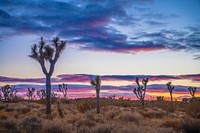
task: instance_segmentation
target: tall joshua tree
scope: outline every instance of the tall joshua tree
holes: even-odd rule
[[[99,99],[99,95],[100,91],[101,81],[100,76],[99,77],[98,74],[94,80],[90,80],[92,81],[90,82],[92,86],[94,86],[96,90],[96,104],[97,114],[101,113],[100,112],[100,108]]]
[[[135,81],[137,85],[136,89],[135,87],[133,91],[138,99],[141,101],[141,104],[144,108],[144,101],[146,90],[147,84],[148,82],[148,78],[142,80],[143,87],[141,84],[140,86],[139,80],[136,76],[136,80]]]
[[[188,90],[189,90],[192,97],[193,99],[195,97],[195,93],[197,88],[195,87],[189,87]]]
[[[46,111],[47,115],[50,115],[51,113],[51,77],[53,73],[55,66],[55,65],[57,61],[60,56],[61,52],[63,51],[66,46],[66,42],[64,41],[59,41],[61,40],[57,37],[56,36],[53,40],[53,43],[50,45],[46,45],[46,43],[43,39],[41,36],[41,39],[38,45],[36,44],[34,44],[31,48],[31,55],[28,56],[34,59],[39,62],[40,65],[44,74],[46,77]],[[49,62],[50,66],[48,71],[45,65],[45,60],[47,62]]]
[[[169,89],[171,101],[173,101],[173,96],[172,95],[174,88],[175,87],[171,85],[171,82],[169,82],[166,84],[167,86],[168,91]]]

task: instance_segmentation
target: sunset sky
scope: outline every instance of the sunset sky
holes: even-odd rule
[[[63,83],[69,84],[68,89],[68,98],[83,97],[92,97],[96,90],[90,85],[90,81],[96,75],[100,75],[102,80],[101,97],[106,97],[114,94],[118,97],[122,96],[134,99],[136,98],[133,92],[135,85],[135,78],[139,77],[140,79],[148,77],[150,80],[147,87],[147,99],[151,96],[160,96],[169,97],[169,93],[165,84],[170,80],[175,87],[174,97],[179,100],[184,97],[190,97],[188,87],[193,86],[198,88],[196,96],[200,97],[200,0],[97,0],[31,0],[0,0],[0,86],[8,84],[15,85],[20,91],[20,95],[24,95],[28,87],[34,87],[37,89],[45,88],[45,78],[40,67],[39,63],[28,57],[31,52],[31,46],[36,43],[37,44],[42,36],[49,45],[52,39],[57,36],[63,40],[67,41],[67,46],[56,64],[56,68],[52,77],[52,88],[55,92],[58,88],[58,84]]]

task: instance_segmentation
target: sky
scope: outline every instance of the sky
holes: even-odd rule
[[[42,36],[47,44],[51,44],[52,39],[57,36],[62,40],[67,41],[67,46],[60,57],[56,65],[52,78],[52,91],[58,90],[58,84],[64,83],[68,83],[68,98],[89,97],[95,95],[95,90],[90,84],[90,80],[94,79],[95,75],[100,75],[102,80],[101,97],[106,97],[112,95],[134,99],[136,98],[132,91],[136,87],[135,78],[139,77],[140,81],[144,78],[149,78],[146,97],[147,99],[151,97],[163,96],[168,100],[169,94],[166,85],[170,80],[175,87],[174,97],[179,100],[185,97],[191,97],[187,88],[191,86],[197,87],[196,96],[200,96],[200,4],[200,0],[106,0],[101,0],[97,1],[91,0],[31,0],[0,0],[0,87],[7,84],[14,85],[19,89],[21,95],[25,95],[27,88],[33,87],[39,90],[45,88],[45,77],[38,62],[28,57],[31,53],[31,46],[38,43]]]

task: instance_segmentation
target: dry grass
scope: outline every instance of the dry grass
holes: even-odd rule
[[[45,105],[38,102],[31,101],[31,102],[26,101],[15,103],[0,103],[0,132],[18,132],[57,133],[100,133],[141,133],[145,132],[152,133],[167,133],[186,132],[196,133],[200,132],[200,119],[197,117],[199,112],[199,103],[192,103],[183,105],[182,103],[175,103],[175,112],[173,113],[169,112],[164,106],[168,105],[169,102],[163,103],[163,105],[154,105],[157,103],[150,102],[146,102],[147,106],[144,110],[138,107],[138,102],[131,101],[119,100],[101,99],[101,113],[96,115],[96,103],[95,99],[91,99],[69,100],[66,101],[62,99],[61,101],[60,107],[63,113],[63,117],[60,117],[58,109],[56,102],[52,105],[52,112],[51,119],[47,119],[45,112]]]

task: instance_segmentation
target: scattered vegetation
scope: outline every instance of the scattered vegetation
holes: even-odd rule
[[[170,102],[168,101],[155,101],[155,105],[161,102],[163,106],[160,107],[156,106],[151,106],[154,104],[150,101],[146,101],[147,105],[145,109],[138,108],[139,103],[136,101],[123,100],[111,99],[100,99],[101,103],[101,112],[98,114],[96,114],[96,99],[92,98],[86,98],[82,99],[61,99],[56,101],[52,106],[52,114],[50,120],[45,114],[45,104],[40,102],[36,100],[26,100],[16,103],[10,103],[0,102],[0,131],[7,132],[12,132],[49,133],[57,133],[55,132],[64,133],[76,133],[80,132],[93,133],[102,133],[106,132],[115,133],[122,133],[120,132],[132,133],[133,131],[137,133],[144,132],[154,133],[167,132],[184,132],[199,133],[200,129],[199,130],[200,117],[198,117],[200,105],[199,101],[188,103],[178,102],[174,104],[174,109],[175,109],[173,113],[166,109]],[[123,103],[124,103],[129,106],[124,106]]]

